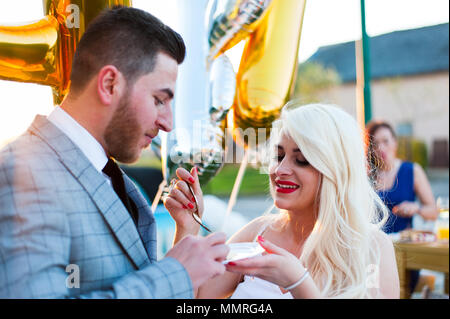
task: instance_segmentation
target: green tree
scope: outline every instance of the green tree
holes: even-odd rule
[[[293,98],[301,100],[303,104],[310,103],[319,102],[320,100],[318,93],[323,90],[337,85],[341,83],[341,81],[337,71],[332,68],[327,68],[318,63],[312,62],[305,62],[298,65],[297,75],[295,85],[295,89],[293,93]]]

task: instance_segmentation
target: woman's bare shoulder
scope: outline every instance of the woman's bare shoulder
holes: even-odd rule
[[[380,286],[378,291],[379,295],[378,298],[399,298],[400,290],[399,278],[398,273],[396,260],[395,251],[392,239],[389,235],[385,233],[381,230],[378,229],[373,231],[373,238],[378,246],[380,251],[380,258],[378,274],[384,279],[379,282]]]
[[[374,245],[378,246],[381,255],[381,259],[382,263],[386,262],[395,262],[395,250],[393,241],[391,237],[380,229],[377,229],[372,231],[372,239],[374,243]]]
[[[374,228],[371,233],[372,235],[372,239],[382,247],[393,247],[392,239],[389,236],[389,235],[384,232],[380,229]]]
[[[236,242],[249,242],[253,241],[260,232],[266,227],[273,222],[275,216],[271,215],[264,215],[254,219],[244,226],[236,233],[229,239],[229,243]]]

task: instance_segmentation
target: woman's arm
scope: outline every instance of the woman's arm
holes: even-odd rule
[[[437,219],[439,213],[432,191],[430,184],[426,175],[422,167],[418,164],[414,164],[413,175],[414,173],[414,190],[420,202],[420,205],[415,202],[405,201],[394,207],[393,207],[392,211],[393,213],[402,217],[411,217],[416,214],[418,214],[426,220],[433,220]]]
[[[230,296],[234,291],[242,278],[241,274],[234,273],[226,271],[223,275],[218,276],[209,280],[198,289],[196,293],[196,298],[205,299],[226,298]],[[265,224],[268,218],[263,216],[255,219],[245,226],[230,238],[227,243],[248,242],[253,241],[259,231]]]
[[[307,271],[300,262],[298,258],[286,250],[260,237],[258,241],[262,247],[266,250],[267,254],[260,256],[240,260],[233,263],[229,263],[226,267],[228,271],[254,276],[258,277],[282,287],[288,288],[294,298],[300,298],[317,299],[322,297],[319,289],[311,277],[307,273]]]
[[[424,219],[429,220],[436,220],[439,214],[437,206],[432,191],[430,184],[426,175],[422,167],[418,164],[414,164],[414,189],[422,205],[419,209],[418,212]]]

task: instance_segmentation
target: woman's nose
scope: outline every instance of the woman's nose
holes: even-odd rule
[[[379,144],[377,147],[377,152],[379,152],[381,154],[386,152],[386,145],[382,144]]]
[[[284,158],[277,166],[275,169],[275,174],[279,176],[284,175],[288,175],[292,173],[292,169],[289,164],[286,160],[286,158]]]

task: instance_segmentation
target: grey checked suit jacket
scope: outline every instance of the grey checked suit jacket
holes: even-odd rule
[[[127,192],[137,205],[139,212],[139,219],[137,228],[128,212],[104,176],[96,170],[77,146],[63,133],[44,117],[38,115],[26,133],[0,151],[0,298],[62,298],[66,297],[85,298],[193,298],[192,283],[184,267],[175,259],[169,257],[157,262],[156,253],[156,224],[148,204],[128,177],[124,175]],[[75,285],[79,274],[79,288]]]

